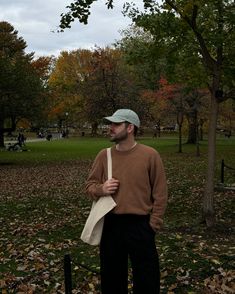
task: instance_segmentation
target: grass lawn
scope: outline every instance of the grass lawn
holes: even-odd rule
[[[80,138],[54,141],[47,141],[27,143],[27,152],[14,152],[0,151],[0,290],[4,293],[64,293],[63,260],[65,254],[70,254],[72,260],[73,286],[73,293],[99,293],[99,269],[98,248],[86,245],[80,241],[80,234],[91,205],[84,192],[84,183],[93,159],[100,149],[111,146],[107,138]],[[169,195],[169,202],[165,220],[165,227],[156,237],[156,245],[159,252],[161,264],[161,293],[192,293],[233,293],[231,289],[234,284],[232,278],[235,274],[233,261],[234,253],[234,238],[232,230],[232,224],[234,209],[234,191],[215,191],[215,205],[217,216],[217,225],[214,229],[208,230],[200,222],[201,206],[207,158],[207,142],[200,142],[200,157],[196,157],[196,150],[195,146],[183,144],[183,154],[177,153],[177,139],[164,137],[156,139],[146,138],[141,138],[137,141],[155,147],[160,153],[164,162],[168,179]],[[220,165],[223,158],[228,166],[235,167],[235,138],[228,139],[220,138],[217,140],[216,183],[220,182]],[[231,185],[234,181],[235,171],[225,169],[225,182]]]

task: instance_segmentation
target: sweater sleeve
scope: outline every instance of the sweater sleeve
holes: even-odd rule
[[[93,200],[97,200],[99,197],[103,196],[103,189],[102,191],[103,184],[105,180],[105,174],[106,172],[104,166],[108,165],[107,164],[106,154],[106,150],[102,150],[96,157],[91,168],[90,172],[85,185],[85,189],[87,193]]]
[[[166,177],[163,164],[161,159],[158,153],[157,153],[151,158],[150,179],[152,188],[153,208],[151,214],[150,220],[150,224],[154,231],[158,231],[162,226],[163,224],[163,218],[167,204],[167,200],[168,196],[167,187]]]

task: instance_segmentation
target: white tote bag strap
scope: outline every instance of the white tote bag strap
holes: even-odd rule
[[[111,152],[111,148],[107,148],[107,161],[108,175],[108,179],[111,179],[112,177],[112,161]]]
[[[102,234],[104,220],[104,216],[116,206],[115,202],[111,196],[103,196],[98,199],[98,201],[93,201],[93,204],[90,213],[88,217],[81,235],[81,239],[85,242],[91,245],[98,245],[100,242]],[[107,161],[108,175],[108,179],[112,179],[112,167],[111,148],[107,148]]]

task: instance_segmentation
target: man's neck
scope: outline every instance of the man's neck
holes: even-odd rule
[[[116,145],[116,149],[119,151],[127,151],[133,149],[136,145],[137,144],[134,139],[132,140],[124,141],[120,142],[117,144]]]

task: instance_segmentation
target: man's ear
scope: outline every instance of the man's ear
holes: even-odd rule
[[[129,133],[135,132],[134,131],[134,125],[132,124],[128,124],[127,131]]]

